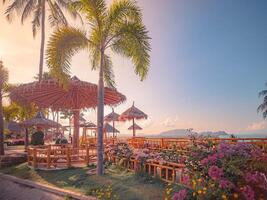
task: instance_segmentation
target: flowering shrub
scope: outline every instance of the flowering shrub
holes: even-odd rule
[[[263,152],[260,149],[253,145],[242,143],[236,143],[232,144],[226,143],[222,143],[215,147],[206,143],[203,145],[196,145],[192,148],[191,153],[186,162],[187,172],[191,181],[187,180],[187,184],[191,187],[192,195],[190,199],[204,200],[223,199],[232,199],[251,200],[266,199],[267,195],[267,180],[266,176],[267,172],[267,159]],[[173,199],[187,199],[188,191],[181,190],[173,194]]]
[[[114,193],[111,186],[109,185],[110,186],[105,186],[98,188],[94,188],[90,190],[85,194],[90,195],[97,197],[98,200],[119,200],[118,196],[115,194]]]
[[[117,143],[119,144],[112,145],[108,145],[106,148],[106,153],[112,156],[115,156],[119,158],[119,159],[124,158],[125,158],[129,159],[133,154],[133,150],[129,147],[127,143]]]

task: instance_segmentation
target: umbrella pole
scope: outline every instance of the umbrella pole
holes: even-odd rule
[[[113,119],[113,139],[115,135],[115,123]]]
[[[73,148],[78,148],[79,144],[79,114],[80,116],[79,110],[74,110],[74,127],[73,142]]]
[[[134,124],[135,122],[133,117],[133,137],[135,137],[135,128]]]

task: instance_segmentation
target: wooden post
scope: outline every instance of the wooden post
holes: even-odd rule
[[[33,168],[36,169],[37,167],[37,149],[35,148],[33,148]]]
[[[175,169],[173,167],[172,174],[172,181],[174,184],[176,176]]]
[[[88,166],[90,161],[89,154],[89,148],[90,147],[86,146],[86,165]]]
[[[26,128],[25,131],[25,142],[24,140],[25,146],[25,152],[27,152],[29,141],[28,132],[28,128]]]
[[[71,162],[70,153],[70,149],[71,148],[67,147],[67,153],[66,157],[67,163],[67,167],[70,168],[71,166]]]
[[[30,148],[28,148],[27,151],[27,155],[28,165],[31,166],[31,162],[32,152]]]
[[[47,150],[47,168],[49,169],[51,165],[51,156],[50,158],[51,152],[51,145],[48,145]]]
[[[164,140],[165,139],[161,138],[161,148],[164,148]]]

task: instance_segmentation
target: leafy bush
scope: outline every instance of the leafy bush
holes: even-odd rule
[[[172,195],[174,200],[195,199],[199,200],[230,199],[253,200],[263,199],[267,196],[267,180],[266,176],[267,172],[266,170],[267,158],[259,148],[253,145],[242,143],[236,143],[232,144],[226,143],[220,143],[217,147],[206,145],[207,143],[204,145],[199,145],[192,147],[191,154],[187,160],[186,163],[188,178],[183,182],[192,188],[190,189],[182,189]]]

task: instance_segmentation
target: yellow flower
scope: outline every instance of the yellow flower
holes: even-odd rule
[[[196,196],[196,193],[194,191],[193,196]]]
[[[236,199],[238,199],[238,194],[236,193],[234,193],[233,197]]]
[[[227,199],[227,196],[223,194],[222,197],[223,199]]]
[[[202,189],[205,191],[208,189],[205,187]]]
[[[202,190],[198,190],[197,192],[198,194],[202,194]]]
[[[167,191],[168,196],[170,193],[170,191]]]
[[[203,180],[200,178],[196,181],[201,182]]]

